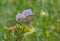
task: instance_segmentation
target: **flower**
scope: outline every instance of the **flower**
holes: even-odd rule
[[[47,38],[48,37],[49,37],[50,32],[48,31],[45,32]]]
[[[18,13],[16,16],[16,20],[17,22],[19,18],[24,18],[26,17],[22,14]]]
[[[25,25],[21,25],[20,28],[22,30],[25,32],[34,33],[35,31],[35,29],[33,28],[28,27],[30,26]]]
[[[11,26],[7,29],[11,32],[13,31],[11,30],[16,30],[16,26]]]
[[[28,28],[30,27],[26,25],[22,25],[21,27],[20,25],[20,29],[24,31],[24,32],[28,32],[30,28]]]
[[[13,29],[14,31],[14,27],[9,27],[8,29],[11,33]]]
[[[29,32],[32,33],[34,32],[31,28]]]
[[[24,27],[22,26],[20,26],[20,28],[22,31]]]
[[[32,35],[35,31],[36,32],[35,28],[32,27],[29,31]]]
[[[30,28],[28,27],[30,26],[25,26],[25,27],[24,31],[28,32]]]
[[[35,29],[31,29],[31,27],[28,32],[24,33],[24,37],[26,37],[26,36],[34,33],[35,31]]]
[[[44,11],[39,14],[42,16],[46,16],[46,13]]]

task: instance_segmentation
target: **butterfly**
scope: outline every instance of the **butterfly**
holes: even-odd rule
[[[33,20],[34,16],[34,14],[33,14],[31,9],[27,9],[26,11],[25,9],[21,15],[20,13],[16,15],[16,21],[23,22],[27,23],[27,24],[31,22]]]

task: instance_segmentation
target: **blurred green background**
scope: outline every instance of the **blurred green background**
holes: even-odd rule
[[[36,27],[36,34],[32,35],[28,37],[27,36],[25,40],[22,41],[59,41],[60,41],[60,0],[0,0],[0,41],[5,41],[4,38],[4,28],[11,26],[13,26],[17,23],[15,19],[17,13],[21,13],[25,10],[28,9],[32,9],[33,13],[35,14],[35,18],[33,19],[36,19],[32,22],[33,24],[32,25],[35,29]],[[51,33],[49,37],[48,38],[45,36],[45,32],[48,31]],[[45,12],[45,15],[42,15],[42,12]],[[9,41],[14,41],[12,40],[6,40]],[[52,31],[53,28],[55,30]],[[48,30],[50,29],[51,27],[51,30]],[[32,40],[31,38],[32,36]],[[27,39],[28,40],[26,40],[26,39]]]

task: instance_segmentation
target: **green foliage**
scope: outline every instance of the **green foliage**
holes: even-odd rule
[[[33,20],[31,25],[33,25],[29,27],[33,28],[31,27],[35,28],[36,32],[32,34],[27,35],[22,38],[22,41],[60,41],[60,0],[0,0],[0,41],[15,41],[18,36],[19,38],[19,36],[16,32],[17,37],[15,37],[15,32],[14,31],[10,32],[7,30],[10,26],[16,26],[14,25],[18,24],[18,21],[17,23],[15,19],[16,17],[17,12],[18,13],[22,13],[24,10],[28,9],[32,9],[32,10],[35,15],[35,16],[34,20]],[[44,11],[44,15],[43,13]],[[47,31],[48,31],[48,32],[47,33]],[[20,33],[20,32],[19,31],[19,33]],[[6,38],[6,36],[7,36],[7,37]]]

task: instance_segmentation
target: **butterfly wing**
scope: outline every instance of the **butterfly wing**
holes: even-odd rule
[[[16,20],[17,22],[19,18],[25,18],[25,16],[24,15],[19,13],[19,14],[16,15]]]
[[[26,17],[30,15],[32,15],[32,10],[30,9],[25,10],[23,12],[24,16],[26,16]]]
[[[32,21],[33,17],[29,15],[33,15],[34,16],[31,9],[26,9],[28,10],[24,10],[22,14],[24,14],[25,18],[26,18],[26,22],[24,23],[28,24]]]

